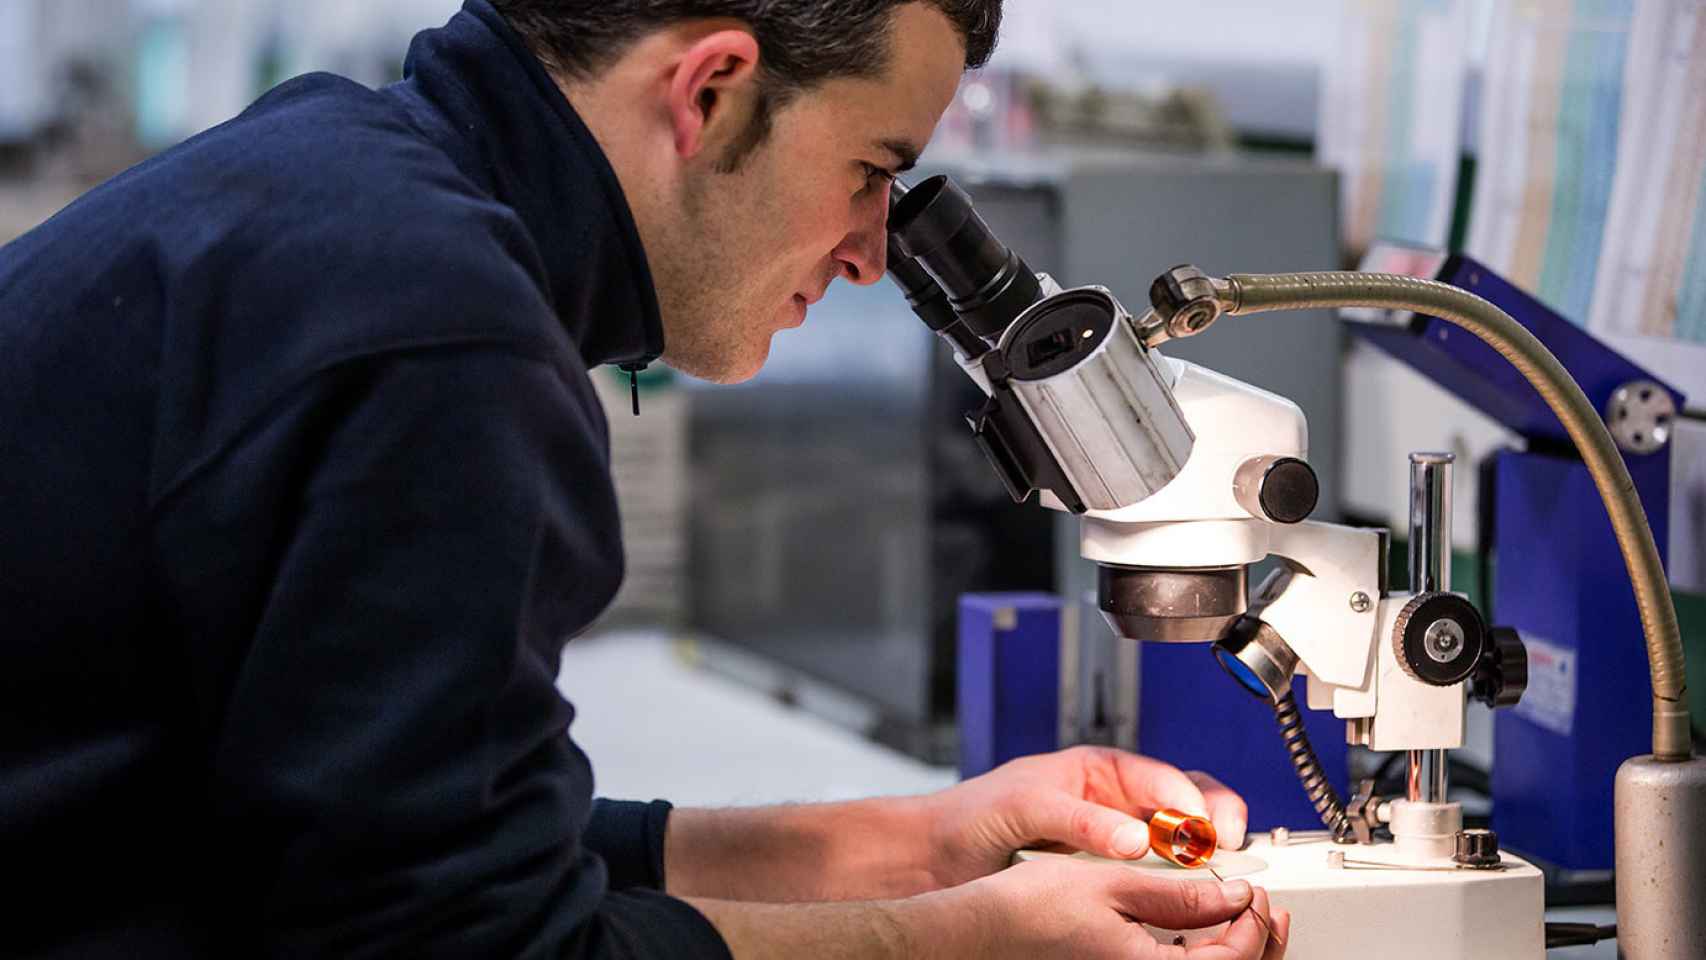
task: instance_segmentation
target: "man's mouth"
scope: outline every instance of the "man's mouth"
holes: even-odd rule
[[[792,297],[792,304],[795,309],[795,317],[791,325],[796,327],[803,324],[808,308],[820,301],[826,295],[828,286],[834,279],[830,278],[815,294],[795,293]]]

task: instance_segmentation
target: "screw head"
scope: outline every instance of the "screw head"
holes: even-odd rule
[[[1438,663],[1449,663],[1459,654],[1465,640],[1465,634],[1461,625],[1450,619],[1439,619],[1430,624],[1424,632],[1423,645],[1428,657]]]
[[[1391,643],[1399,666],[1411,678],[1433,686],[1450,686],[1467,679],[1473,674],[1486,645],[1486,627],[1478,611],[1465,598],[1445,592],[1424,592],[1410,599],[1393,624]]]
[[[1619,448],[1633,454],[1651,454],[1663,449],[1670,440],[1679,411],[1670,392],[1662,385],[1650,380],[1636,380],[1622,385],[1615,391],[1604,412],[1604,418]]]
[[[1351,609],[1357,613],[1366,613],[1372,606],[1372,601],[1368,594],[1361,591],[1357,591],[1351,595],[1349,602]]]

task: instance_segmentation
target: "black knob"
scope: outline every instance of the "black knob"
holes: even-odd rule
[[[1455,838],[1454,862],[1470,867],[1483,869],[1500,865],[1502,861],[1499,850],[1498,838],[1494,830],[1471,828],[1458,831]]]
[[[1276,460],[1266,471],[1261,481],[1258,499],[1263,512],[1274,522],[1284,524],[1300,523],[1312,513],[1319,500],[1319,485],[1317,477],[1311,466],[1303,460],[1287,457]]]
[[[1469,678],[1477,668],[1486,646],[1486,629],[1478,611],[1466,600],[1454,594],[1436,592],[1417,595],[1403,609],[1396,620],[1393,638],[1395,655],[1402,669],[1413,678],[1434,686],[1449,686]]]
[[[1517,630],[1505,626],[1491,629],[1484,652],[1474,671],[1471,687],[1471,697],[1493,708],[1514,706],[1520,701],[1528,681],[1528,667],[1526,649]]]

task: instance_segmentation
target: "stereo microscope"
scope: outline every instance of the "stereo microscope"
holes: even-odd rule
[[[1234,680],[1273,706],[1286,750],[1325,829],[1268,835],[1214,857],[1221,876],[1248,876],[1295,916],[1290,955],[1311,958],[1534,959],[1545,951],[1543,877],[1534,866],[1500,849],[1491,831],[1464,828],[1461,807],[1447,798],[1445,751],[1462,746],[1467,699],[1505,707],[1521,698],[1527,655],[1516,631],[1489,627],[1473,605],[1449,589],[1450,455],[1411,455],[1410,584],[1400,591],[1385,583],[1387,532],[1311,521],[1318,490],[1302,411],[1286,399],[1159,351],[1168,341],[1200,334],[1221,317],[1261,312],[1362,306],[1422,313],[1456,323],[1495,347],[1537,388],[1583,454],[1612,518],[1641,610],[1653,678],[1654,753],[1627,761],[1617,778],[1618,937],[1624,957],[1706,957],[1706,762],[1693,757],[1678,627],[1657,550],[1613,440],[1575,383],[1532,334],[1489,303],[1447,284],[1392,275],[1337,272],[1213,278],[1190,266],[1170,269],[1151,285],[1150,308],[1135,316],[1102,286],[1067,289],[1032,269],[989,230],[960,188],[937,176],[910,187],[894,185],[889,218],[889,275],[988,399],[967,421],[1011,497],[1080,516],[1082,556],[1098,564],[1098,605],[1118,636],[1131,640],[1206,644]],[[1339,796],[1319,768],[1292,695],[1292,678],[1306,675],[1306,706],[1345,720],[1347,741],[1378,751],[1407,751],[1410,771],[1405,797]],[[1197,876],[1147,857],[1131,866],[1189,880]],[[1252,591],[1248,571],[1262,560],[1278,564]]]

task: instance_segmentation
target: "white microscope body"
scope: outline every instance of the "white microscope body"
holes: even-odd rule
[[[1416,595],[1382,590],[1386,533],[1312,521],[1284,524],[1268,519],[1236,480],[1246,463],[1307,458],[1307,431],[1302,411],[1292,402],[1193,364],[1168,359],[1173,395],[1197,438],[1187,461],[1173,481],[1142,502],[1121,509],[1086,512],[1081,522],[1081,555],[1102,564],[1140,568],[1239,568],[1274,556],[1286,570],[1257,593],[1250,610],[1296,653],[1296,670],[1307,676],[1308,708],[1332,711],[1347,722],[1347,741],[1381,751],[1432,751],[1463,746],[1467,680],[1441,687],[1416,679],[1400,663],[1398,621]],[[1544,955],[1543,877],[1536,867],[1505,853],[1496,868],[1470,868],[1453,860],[1462,810],[1440,796],[1430,801],[1405,797],[1357,813],[1390,829],[1393,841],[1335,843],[1328,832],[1259,834],[1223,874],[1245,875],[1295,916],[1288,956],[1324,960],[1378,957],[1384,960],[1533,960]],[[1174,877],[1193,876],[1150,859],[1141,866]]]
[[[1081,503],[1081,554],[1101,567],[1101,606],[1117,633],[1135,640],[1214,643],[1223,663],[1254,692],[1272,701],[1300,779],[1331,829],[1259,836],[1244,850],[1215,860],[1221,875],[1248,876],[1295,916],[1290,956],[1322,960],[1534,960],[1544,954],[1543,876],[1534,866],[1498,850],[1488,831],[1462,831],[1461,807],[1445,798],[1443,751],[1462,746],[1470,672],[1489,641],[1477,614],[1462,598],[1443,592],[1449,523],[1449,458],[1423,456],[1412,468],[1417,481],[1416,593],[1386,590],[1387,532],[1304,520],[1315,500],[1305,417],[1295,403],[1209,369],[1166,357],[1143,343],[1156,318],[1134,319],[1102,288],[1061,291],[1044,276],[1045,299],[1009,326],[998,347],[1022,359],[1029,343],[1083,347],[1071,367],[1009,364],[1007,390],[1033,423]],[[1346,811],[1314,761],[1289,691],[1292,676],[1306,675],[1308,708],[1330,711],[1347,722],[1347,741],[1378,751],[1410,751],[1410,792],[1402,800],[1359,796]],[[1246,568],[1271,557],[1282,567],[1246,601]],[[993,399],[1002,391],[987,371],[961,354],[961,364]],[[1147,857],[1132,868],[1162,871],[1174,880],[1207,878]],[[1060,494],[1044,489],[1039,501],[1051,509],[1068,510]],[[1049,311],[1071,321],[1050,329]],[[1155,931],[1168,939],[1200,932]],[[1169,430],[1169,411],[1183,429]]]
[[[892,195],[889,271],[923,321],[953,348],[960,365],[988,398],[967,422],[1012,497],[1081,515],[1081,555],[1097,563],[1099,605],[1118,635],[1134,640],[1207,643],[1235,680],[1274,706],[1280,738],[1327,830],[1259,838],[1246,850],[1216,854],[1215,869],[1263,885],[1295,918],[1288,956],[1316,960],[1539,960],[1544,950],[1542,875],[1532,865],[1499,852],[1489,831],[1462,831],[1461,809],[1446,798],[1444,750],[1461,746],[1470,684],[1481,698],[1512,703],[1524,679],[1519,641],[1494,639],[1468,601],[1448,592],[1449,464],[1446,457],[1412,457],[1412,592],[1385,589],[1386,532],[1309,521],[1318,494],[1303,413],[1289,401],[1205,368],[1163,357],[1156,348],[1173,338],[1198,334],[1219,315],[1217,283],[1188,267],[1168,271],[1150,291],[1156,309],[1135,318],[1103,287],[1060,288],[995,239],[959,189],[940,176]],[[1361,790],[1347,807],[1322,775],[1292,699],[1292,678],[1307,675],[1307,705],[1344,718],[1349,742],[1384,751],[1410,751],[1409,789],[1404,799],[1384,800]],[[1271,557],[1280,569],[1250,595],[1247,570]],[[1144,857],[1130,868],[1163,870],[1176,880],[1210,878]]]

